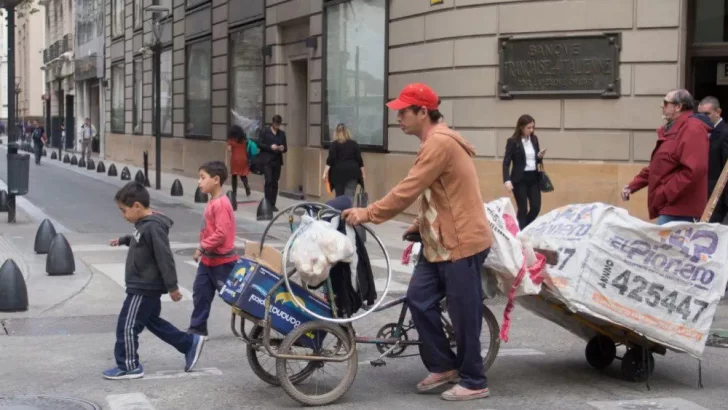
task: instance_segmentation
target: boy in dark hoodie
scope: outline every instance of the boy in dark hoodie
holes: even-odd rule
[[[126,263],[126,297],[117,324],[117,340],[115,346],[116,367],[103,372],[103,377],[112,380],[143,378],[143,369],[138,356],[138,337],[145,327],[157,337],[176,348],[179,352],[185,355],[185,371],[190,372],[199,359],[205,339],[199,336],[185,333],[160,317],[162,294],[168,293],[173,301],[178,302],[182,297],[178,287],[175,263],[168,239],[169,230],[173,223],[171,219],[150,209],[150,195],[142,184],[135,181],[129,183],[116,193],[115,200],[125,220],[136,225],[133,234],[112,240],[111,246],[125,245],[129,247]]]

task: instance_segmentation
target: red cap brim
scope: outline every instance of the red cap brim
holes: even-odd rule
[[[386,104],[387,107],[392,110],[401,110],[406,108],[410,106],[411,104],[405,102],[399,99],[395,99],[387,103]]]

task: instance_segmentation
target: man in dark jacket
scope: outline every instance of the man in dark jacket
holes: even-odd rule
[[[700,103],[698,109],[699,113],[704,114],[708,118],[713,130],[710,135],[710,145],[708,159],[708,198],[711,195],[715,187],[728,158],[728,125],[723,120],[721,116],[722,113],[719,101],[714,97],[710,96],[704,98]],[[710,220],[712,222],[722,222],[726,216],[726,191],[723,192]]]
[[[675,221],[694,221],[700,218],[707,203],[708,173],[707,154],[709,150],[709,135],[711,127],[693,116],[695,102],[692,96],[687,90],[679,89],[668,92],[662,103],[663,118],[668,122],[657,130],[658,139],[649,164],[623,189],[622,196],[623,200],[629,200],[630,194],[648,186],[648,208],[650,220],[657,218],[658,226]]]
[[[258,145],[261,151],[258,161],[264,165],[264,180],[265,178],[264,193],[265,197],[273,207],[274,211],[278,212],[276,205],[278,190],[278,184],[280,177],[283,164],[283,153],[287,152],[287,141],[285,132],[280,128],[282,124],[282,117],[279,115],[273,115],[271,126],[265,129],[262,134]]]

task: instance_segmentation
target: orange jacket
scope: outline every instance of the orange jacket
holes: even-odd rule
[[[419,198],[420,200],[418,216],[415,222],[419,229],[423,242],[423,252],[426,259],[431,262],[453,261],[474,255],[490,247],[492,243],[492,234],[485,213],[476,169],[472,158],[475,154],[474,147],[458,133],[452,130],[443,122],[432,128],[420,145],[416,161],[405,179],[392,189],[390,193],[380,200],[368,206],[367,210],[370,222],[380,223],[390,219],[403,211]]]

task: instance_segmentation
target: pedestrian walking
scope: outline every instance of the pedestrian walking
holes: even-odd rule
[[[533,117],[526,114],[518,119],[514,133],[507,141],[503,161],[503,178],[505,189],[514,196],[517,208],[517,217],[520,229],[524,229],[539,216],[541,206],[541,173],[538,166],[543,166],[543,159],[547,149],[540,149],[539,140],[535,133],[535,121]]]
[[[393,188],[385,197],[367,207],[345,210],[342,215],[349,223],[355,225],[370,222],[378,224],[391,219],[409,207],[419,198],[419,212],[414,224],[405,233],[419,232],[422,238],[424,258],[416,266],[407,293],[412,319],[422,342],[420,349],[421,359],[430,374],[416,386],[422,393],[450,383],[459,383],[440,395],[443,400],[459,401],[486,398],[489,394],[481,353],[480,335],[482,324],[483,293],[480,275],[480,270],[489,252],[492,241],[492,234],[485,215],[478,177],[473,158],[475,148],[459,134],[444,123],[439,109],[440,99],[428,85],[417,83],[406,86],[397,98],[386,105],[391,109],[398,111],[397,120],[404,133],[416,136],[421,142],[416,160],[407,177]],[[447,305],[456,338],[457,355],[453,353],[442,326],[438,302],[447,296]]]
[[[279,115],[273,115],[271,126],[265,129],[258,143],[261,152],[259,161],[263,164],[265,185],[264,190],[265,197],[276,212],[278,211],[276,205],[282,166],[284,165],[283,154],[287,152],[287,139],[286,134],[281,128],[283,118]]]
[[[174,258],[169,243],[169,230],[173,224],[172,220],[164,215],[153,211],[150,207],[150,196],[144,185],[132,180],[115,194],[115,199],[124,219],[133,224],[136,228],[132,234],[110,241],[111,246],[126,245],[129,249],[127,256],[125,277],[127,297],[124,302],[117,322],[116,341],[114,352],[117,366],[103,372],[103,377],[110,380],[135,379],[145,376],[143,367],[140,363],[138,353],[139,335],[146,327],[153,334],[185,355],[185,371],[189,372],[194,368],[201,354],[205,339],[197,335],[187,334],[161,318],[161,295],[167,292],[175,303],[183,298],[179,290]]]
[[[699,113],[707,117],[709,123],[713,128],[710,134],[710,138],[708,160],[708,196],[710,198],[728,158],[728,125],[722,120],[722,112],[719,100],[714,97],[710,96],[703,98],[699,104],[698,109]],[[724,190],[711,217],[710,222],[719,223],[728,223],[725,219],[728,214],[726,196],[728,192]]]
[[[357,185],[363,185],[365,176],[364,165],[359,144],[353,139],[349,130],[342,122],[336,126],[333,140],[330,146],[325,168],[321,179],[328,180],[333,187],[336,197],[346,195],[353,198],[356,192]]]
[[[91,155],[93,142],[97,136],[96,129],[92,123],[91,125],[91,120],[87,117],[84,122],[81,128],[81,137],[80,141],[82,158],[86,161],[91,160]]]
[[[234,266],[238,258],[235,249],[236,226],[234,213],[231,202],[223,192],[222,186],[226,180],[228,175],[227,169],[224,163],[219,161],[212,161],[202,165],[199,170],[199,178],[198,185],[202,193],[210,195],[212,199],[207,204],[203,214],[202,227],[200,235],[200,244],[192,257],[199,264],[193,286],[193,302],[194,306],[188,332],[207,337],[208,333],[207,321],[209,317],[211,306],[217,291],[221,289]]]
[[[694,221],[700,219],[707,203],[709,134],[713,128],[694,116],[695,101],[687,90],[679,89],[667,93],[662,103],[662,111],[666,124],[657,130],[657,141],[649,164],[628,184],[623,188],[622,199],[626,201],[630,199],[631,194],[648,186],[648,210],[650,219],[657,219],[656,224],[661,225],[675,221]]]
[[[250,172],[250,164],[253,158],[258,155],[260,151],[256,143],[252,140],[248,139],[243,129],[237,125],[233,125],[230,130],[228,137],[228,144],[227,149],[230,154],[230,168],[233,197],[237,199],[237,180],[239,177],[243,185],[247,196],[251,196],[251,191],[248,179],[248,175]]]
[[[35,163],[39,165],[41,164],[41,160],[44,147],[47,142],[47,137],[44,128],[39,125],[37,120],[32,122],[34,126],[33,131],[31,135],[31,139],[34,146]]]

